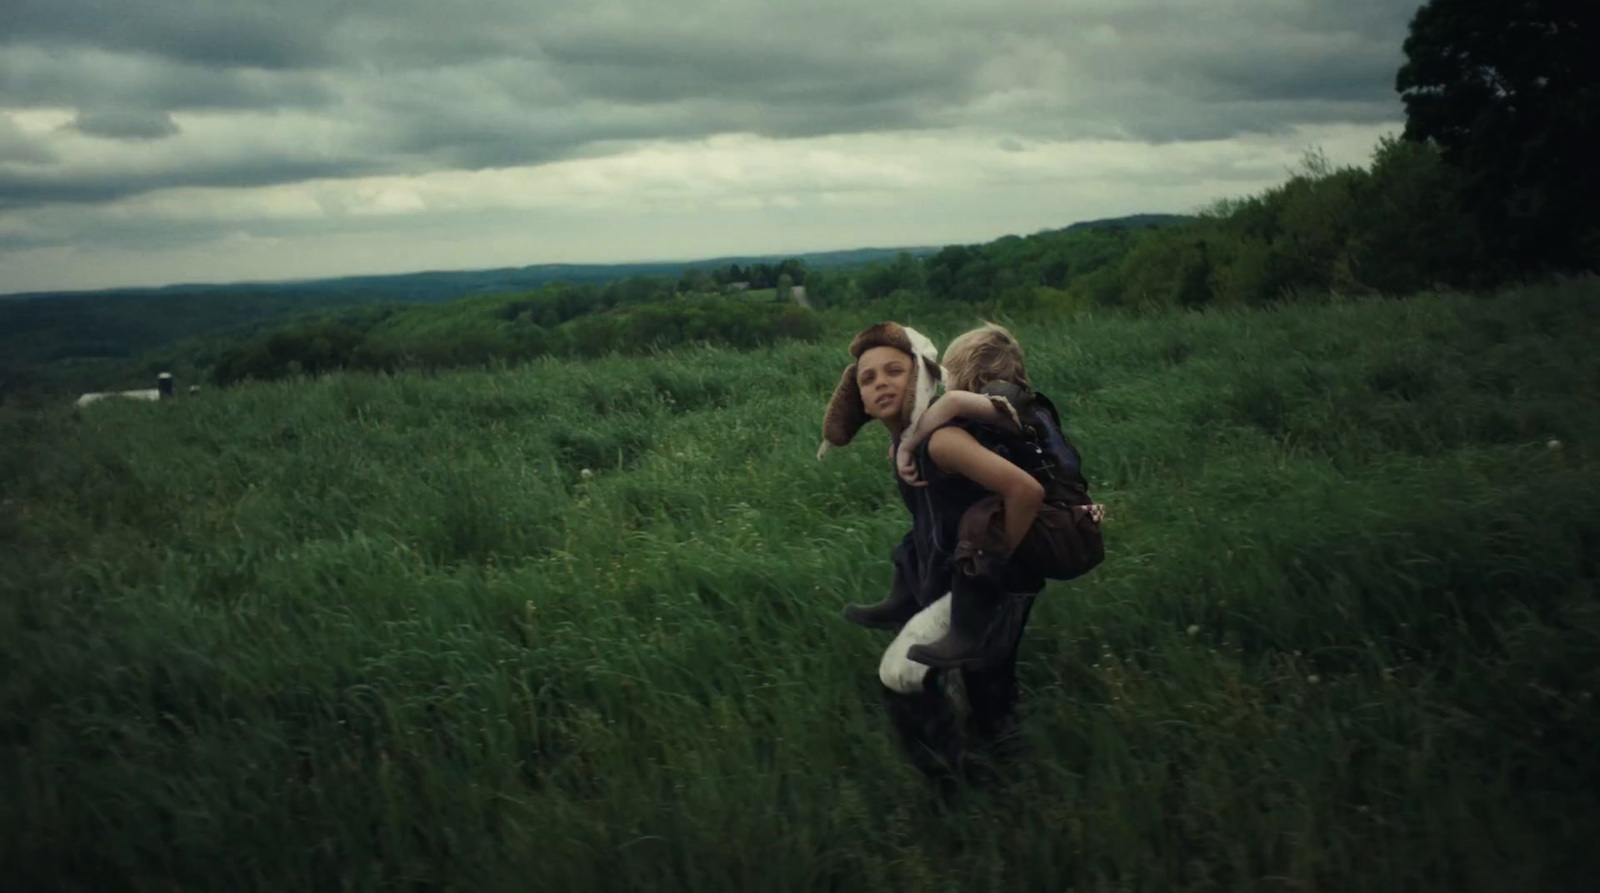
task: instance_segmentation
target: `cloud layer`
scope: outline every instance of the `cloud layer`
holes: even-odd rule
[[[1392,82],[1413,3],[1378,0],[1021,0],[992,4],[942,2],[821,2],[784,9],[738,0],[424,3],[416,0],[236,2],[232,0],[10,0],[0,28],[0,249],[92,247],[107,229],[69,224],[72,212],[159,205],[223,189],[263,202],[275,186],[328,196],[340,190],[325,184],[523,168],[636,157],[742,134],[748,145],[801,147],[832,139],[841,170],[851,169],[851,145],[876,146],[892,136],[924,151],[943,140],[1015,149],[1057,143],[1156,145],[1282,138],[1316,128],[1392,126],[1400,116]],[[447,198],[434,196],[392,213],[421,213]],[[835,177],[811,165],[812,193]]]

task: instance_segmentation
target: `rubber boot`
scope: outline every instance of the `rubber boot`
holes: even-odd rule
[[[844,607],[843,614],[848,621],[871,628],[897,630],[918,613],[921,607],[916,601],[915,590],[910,581],[917,579],[913,535],[907,534],[906,538],[892,552],[893,575],[889,593],[883,601],[870,605],[851,604]]]
[[[1003,590],[977,582],[972,578],[958,579],[951,593],[951,613],[949,631],[941,638],[931,643],[913,645],[907,652],[908,659],[933,667],[949,669],[970,666],[982,666],[990,657],[995,645],[997,621],[1003,617],[1007,595]]]
[[[850,622],[876,629],[898,630],[921,609],[908,589],[895,587],[884,600],[872,605],[848,604],[843,610],[844,617]]]

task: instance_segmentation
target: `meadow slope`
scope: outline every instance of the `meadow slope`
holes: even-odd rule
[[[1032,758],[1006,784],[941,809],[895,752],[877,704],[875,666],[887,636],[844,623],[843,603],[878,600],[889,580],[888,552],[909,523],[889,477],[881,428],[816,462],[821,410],[844,362],[847,336],[744,353],[715,349],[434,375],[337,374],[173,400],[0,414],[0,820],[8,889],[597,890],[1581,890],[1598,868],[1600,617],[1595,595],[1600,537],[1600,282],[1588,279],[1477,297],[1446,295],[1131,319],[1089,317],[1018,326],[1036,383],[1063,407],[1107,519],[1108,561],[1088,578],[1047,588],[1021,650]],[[906,316],[944,343],[959,329]]]

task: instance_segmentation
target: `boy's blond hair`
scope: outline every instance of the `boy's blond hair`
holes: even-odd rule
[[[942,364],[948,373],[947,388],[954,390],[975,391],[994,381],[1007,381],[1031,391],[1020,345],[1010,331],[1002,326],[986,321],[982,326],[964,333],[953,340],[946,348]]]

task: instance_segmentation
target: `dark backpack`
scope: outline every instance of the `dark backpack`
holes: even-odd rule
[[[1016,557],[1029,561],[1047,578],[1059,580],[1073,579],[1097,567],[1104,559],[1104,545],[1101,530],[1102,509],[1091,500],[1088,483],[1083,473],[1081,454],[1062,429],[1059,411],[1047,397],[1007,382],[992,382],[981,390],[984,395],[1005,397],[1017,412],[1022,429],[1019,434],[997,428],[990,448],[1033,476],[1045,488],[1045,504]]]

